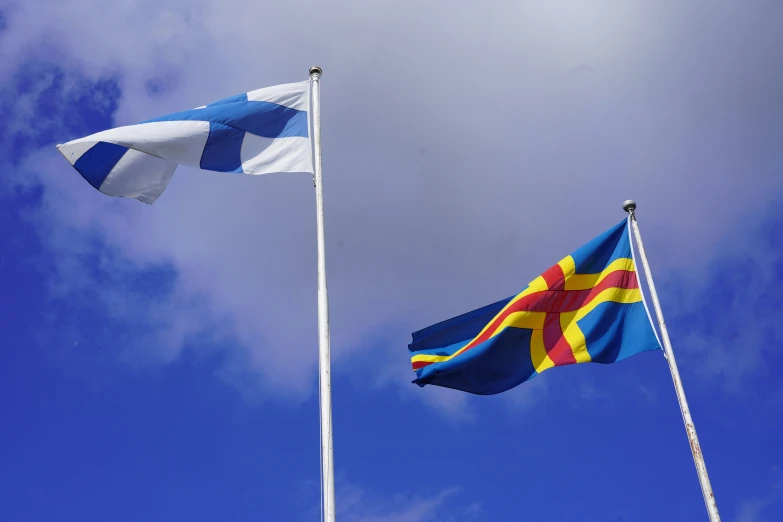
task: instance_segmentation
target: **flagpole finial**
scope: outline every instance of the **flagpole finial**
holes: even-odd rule
[[[630,200],[626,200],[623,204],[623,210],[628,213],[633,213],[636,209],[637,205],[635,201],[628,199]]]
[[[314,76],[319,78],[322,74],[322,70],[320,67],[316,66],[312,66],[309,70],[309,74],[312,78]]]

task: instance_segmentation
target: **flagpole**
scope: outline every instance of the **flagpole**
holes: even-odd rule
[[[686,430],[709,517],[710,522],[720,522],[717,505],[707,471],[705,462],[691,415],[665,323],[650,269],[642,241],[635,213],[637,205],[633,200],[628,200],[623,203],[623,209],[629,214],[637,245],[657,318],[664,347],[664,354],[668,362]]]
[[[318,317],[319,339],[319,396],[321,428],[322,517],[325,522],[335,522],[334,477],[332,428],[332,409],[330,371],[330,342],[327,285],[326,279],[323,192],[323,183],[321,162],[320,101],[320,79],[323,69],[314,65],[309,71],[311,82],[312,116],[313,130],[314,178],[316,198],[317,239],[318,261]]]

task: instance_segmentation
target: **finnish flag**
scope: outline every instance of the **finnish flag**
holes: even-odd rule
[[[259,175],[270,173],[313,173],[312,149],[309,134],[309,81],[267,87],[221,100],[206,106],[104,131],[57,146],[58,150],[91,185],[107,195],[131,198],[150,204],[158,198],[171,180],[178,164],[205,170]]]

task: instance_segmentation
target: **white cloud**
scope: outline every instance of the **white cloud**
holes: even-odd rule
[[[404,354],[410,331],[512,294],[555,260],[623,217],[618,205],[629,196],[636,197],[654,269],[694,273],[692,256],[708,256],[735,214],[754,209],[782,187],[774,165],[781,120],[768,109],[783,85],[783,73],[768,66],[783,47],[775,16],[734,6],[712,6],[708,22],[693,8],[665,4],[597,2],[589,8],[527,2],[477,7],[443,2],[425,4],[294,1],[269,5],[235,0],[166,1],[27,0],[7,9],[7,29],[0,34],[2,81],[32,56],[49,59],[87,78],[118,74],[123,94],[114,122],[120,124],[199,105],[243,90],[303,79],[310,64],[322,65],[327,250],[335,369],[376,347],[361,344],[381,321],[404,325],[385,341]],[[145,314],[168,319],[145,344],[165,361],[176,357],[198,332],[217,330],[236,341],[225,373],[250,372],[255,386],[300,399],[313,392],[317,357],[314,204],[311,180],[305,176],[245,177],[180,169],[163,197],[153,207],[108,198],[91,189],[51,148],[26,164],[46,184],[46,238],[57,256],[78,261],[79,242],[61,241],[63,235],[99,234],[113,253],[110,263],[169,263],[177,273],[174,291]],[[455,392],[419,390],[436,407],[464,413],[464,398]],[[115,308],[140,308],[113,287],[100,289]],[[36,131],[22,105],[14,120],[18,132]],[[410,376],[403,356],[388,371]],[[568,74],[580,65],[590,65],[584,74]],[[87,275],[62,277],[70,285]],[[725,64],[742,64],[743,75]],[[163,90],[149,94],[151,83]],[[695,19],[701,31],[689,31]]]
[[[548,378],[541,376],[537,376],[531,380],[504,393],[502,396],[514,409],[519,409],[523,410],[531,408],[542,401],[548,396],[550,388]]]
[[[443,515],[443,503],[455,495],[456,490],[446,490],[433,497],[398,496],[391,502],[386,501],[386,506],[374,499],[368,502],[361,493],[358,500],[351,503],[341,510],[346,520],[357,522],[429,522],[454,520],[453,516]],[[460,517],[459,520],[470,520],[472,512],[469,508],[465,518]]]
[[[708,377],[718,377],[725,389],[731,392],[752,393],[762,377],[773,378],[766,361],[775,355],[783,339],[779,330],[777,318],[783,309],[783,301],[776,290],[783,259],[778,245],[783,237],[779,232],[781,219],[772,219],[761,226],[739,223],[727,230],[727,238],[723,244],[727,254],[717,263],[704,263],[703,276],[692,282],[689,291],[672,300],[672,310],[683,315],[675,325],[682,337],[672,339],[674,349],[692,362],[691,367],[695,372]]]
[[[349,522],[472,522],[479,519],[482,512],[480,504],[464,498],[464,492],[458,487],[445,488],[436,493],[425,495],[421,495],[408,492],[401,492],[390,494],[382,494],[369,487],[359,485],[346,480],[341,474],[336,479],[336,499],[337,519]],[[319,485],[315,482],[309,481],[303,484],[297,497],[302,500],[316,497]],[[309,510],[308,519],[316,519],[318,515]]]
[[[734,522],[760,522],[769,520],[768,516],[763,515],[771,507],[777,504],[783,497],[783,483],[778,483],[773,486],[773,490],[766,497],[743,501],[740,505],[736,516],[731,520]]]
[[[738,515],[734,518],[735,522],[761,522],[765,519],[762,518],[762,510],[767,506],[767,502],[759,501],[751,501],[749,502],[744,502],[739,510]]]

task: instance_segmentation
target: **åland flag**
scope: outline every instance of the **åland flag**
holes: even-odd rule
[[[623,221],[581,247],[544,272],[517,295],[416,332],[409,347],[416,378],[413,382],[422,386],[430,384],[482,395],[496,394],[510,389],[553,367],[585,362],[612,363],[642,352],[661,349],[639,286],[630,239],[630,221]]]
[[[256,174],[292,172],[313,173],[308,113],[310,97],[309,81],[267,87],[221,100],[208,105],[163,116],[132,125],[114,128],[57,146],[60,152],[93,187],[108,195],[131,198],[151,204],[160,196],[170,181],[177,166],[182,165],[211,171]]]

